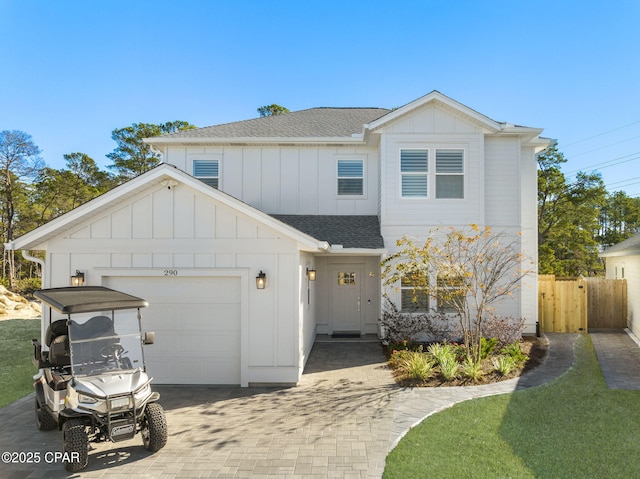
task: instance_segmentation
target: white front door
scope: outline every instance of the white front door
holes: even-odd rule
[[[333,332],[361,332],[362,290],[362,280],[361,265],[356,265],[342,264],[329,267],[330,295],[330,303],[329,308],[331,320],[331,328]]]

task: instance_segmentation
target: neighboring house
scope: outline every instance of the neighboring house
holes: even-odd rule
[[[377,334],[382,304],[381,261],[403,235],[424,237],[433,226],[463,226],[473,223],[512,233],[519,241],[521,253],[537,264],[536,153],[550,144],[539,136],[542,130],[497,122],[435,91],[396,110],[373,108],[317,108],[181,132],[145,140],[163,155],[164,164],[25,235],[6,246],[14,250],[46,250],[43,287],[66,286],[77,269],[85,274],[87,284],[107,286],[144,297],[152,304],[143,315],[143,327],[156,332],[156,345],[147,348],[148,367],[157,382],[222,384],[297,383],[317,334]],[[529,277],[511,300],[501,305],[500,313],[526,319],[527,331],[534,332],[537,315],[537,278]],[[398,305],[408,307],[399,288],[387,291]],[[261,274],[265,274],[266,288],[257,289]]]
[[[627,279],[627,319],[629,329],[638,337],[640,337],[640,296],[631,292],[640,290],[640,233],[602,251],[600,257],[605,258],[606,276],[607,279]]]

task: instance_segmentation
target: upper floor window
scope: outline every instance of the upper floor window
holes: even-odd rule
[[[337,192],[338,196],[362,196],[364,193],[364,160],[340,159],[337,162]]]
[[[427,149],[401,149],[400,154],[401,188],[401,197],[408,197],[426,198],[428,195],[428,185],[429,157]]]
[[[219,160],[193,160],[193,176],[207,184],[215,188],[219,188]]]
[[[464,198],[464,150],[460,149],[436,149],[436,156],[435,178],[436,184],[436,198],[450,198],[459,199]]]

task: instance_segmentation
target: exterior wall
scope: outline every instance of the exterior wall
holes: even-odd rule
[[[307,270],[317,269],[316,259],[313,255],[303,252],[300,256],[300,261],[298,270],[299,284],[299,293],[298,303],[299,315],[301,319],[301,327],[299,343],[300,345],[300,366],[302,371],[311,352],[316,337],[318,301],[317,292],[317,281],[310,281],[307,276]]]
[[[378,148],[258,147],[226,146],[227,147],[167,147],[165,160],[192,175],[194,159],[217,159],[220,163],[220,189],[262,211],[270,214],[365,215],[375,215],[378,211]],[[364,195],[358,198],[337,196],[337,159],[364,159]]]
[[[631,255],[627,256],[606,257],[606,275],[607,279],[627,279],[627,325],[636,337],[640,337],[640,295],[636,292],[640,290],[640,255]]]
[[[462,225],[472,223],[484,224],[484,134],[479,127],[463,119],[455,112],[429,105],[404,118],[400,118],[390,125],[382,129],[381,149],[381,208],[380,215],[381,227],[387,248],[391,242],[387,242],[387,237],[395,237],[391,228],[398,227],[447,224]],[[434,153],[435,148],[459,148],[465,150],[464,191],[464,199],[435,199]],[[428,184],[429,198],[421,199],[409,199],[401,197],[400,184],[400,148],[430,148],[429,186]]]
[[[525,267],[533,272],[525,278],[513,297],[497,306],[497,314],[525,318],[525,333],[534,333],[537,319],[537,207],[536,203],[537,179],[535,153],[532,148],[523,148],[518,137],[485,135],[477,126],[461,119],[454,113],[433,105],[405,119],[401,119],[383,131],[381,143],[381,229],[385,244],[390,253],[397,251],[396,241],[406,235],[423,242],[431,229],[440,226],[463,227],[472,223],[490,226],[494,232],[504,231],[518,240],[520,253],[526,258]],[[432,157],[434,148],[462,148],[465,152],[465,198],[457,200],[449,199],[436,199],[434,194],[425,199],[401,199],[399,156],[400,148],[429,148]],[[386,292],[399,304],[399,293],[390,289]],[[434,192],[433,172],[431,174],[430,191]],[[432,162],[429,171],[434,172]]]
[[[77,270],[83,271],[88,285],[99,285],[102,276],[109,276],[109,270],[138,272],[142,275],[171,276],[198,275],[201,270],[222,269],[248,276],[251,282],[246,300],[248,320],[246,330],[242,332],[244,375],[248,382],[269,382],[296,383],[301,373],[299,341],[300,333],[300,314],[292,295],[299,285],[299,254],[297,244],[251,218],[183,184],[179,184],[173,188],[157,185],[125,202],[116,205],[76,227],[49,241],[43,249],[47,249],[46,287],[68,286],[71,275]],[[254,279],[261,269],[267,276],[267,289],[256,290]]]

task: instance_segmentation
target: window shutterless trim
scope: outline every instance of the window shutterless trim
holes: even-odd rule
[[[419,199],[429,198],[429,149],[421,148],[400,148],[399,168],[400,174],[400,198]]]
[[[340,158],[336,160],[336,195],[341,198],[346,197],[365,197],[365,163],[364,159]]]

